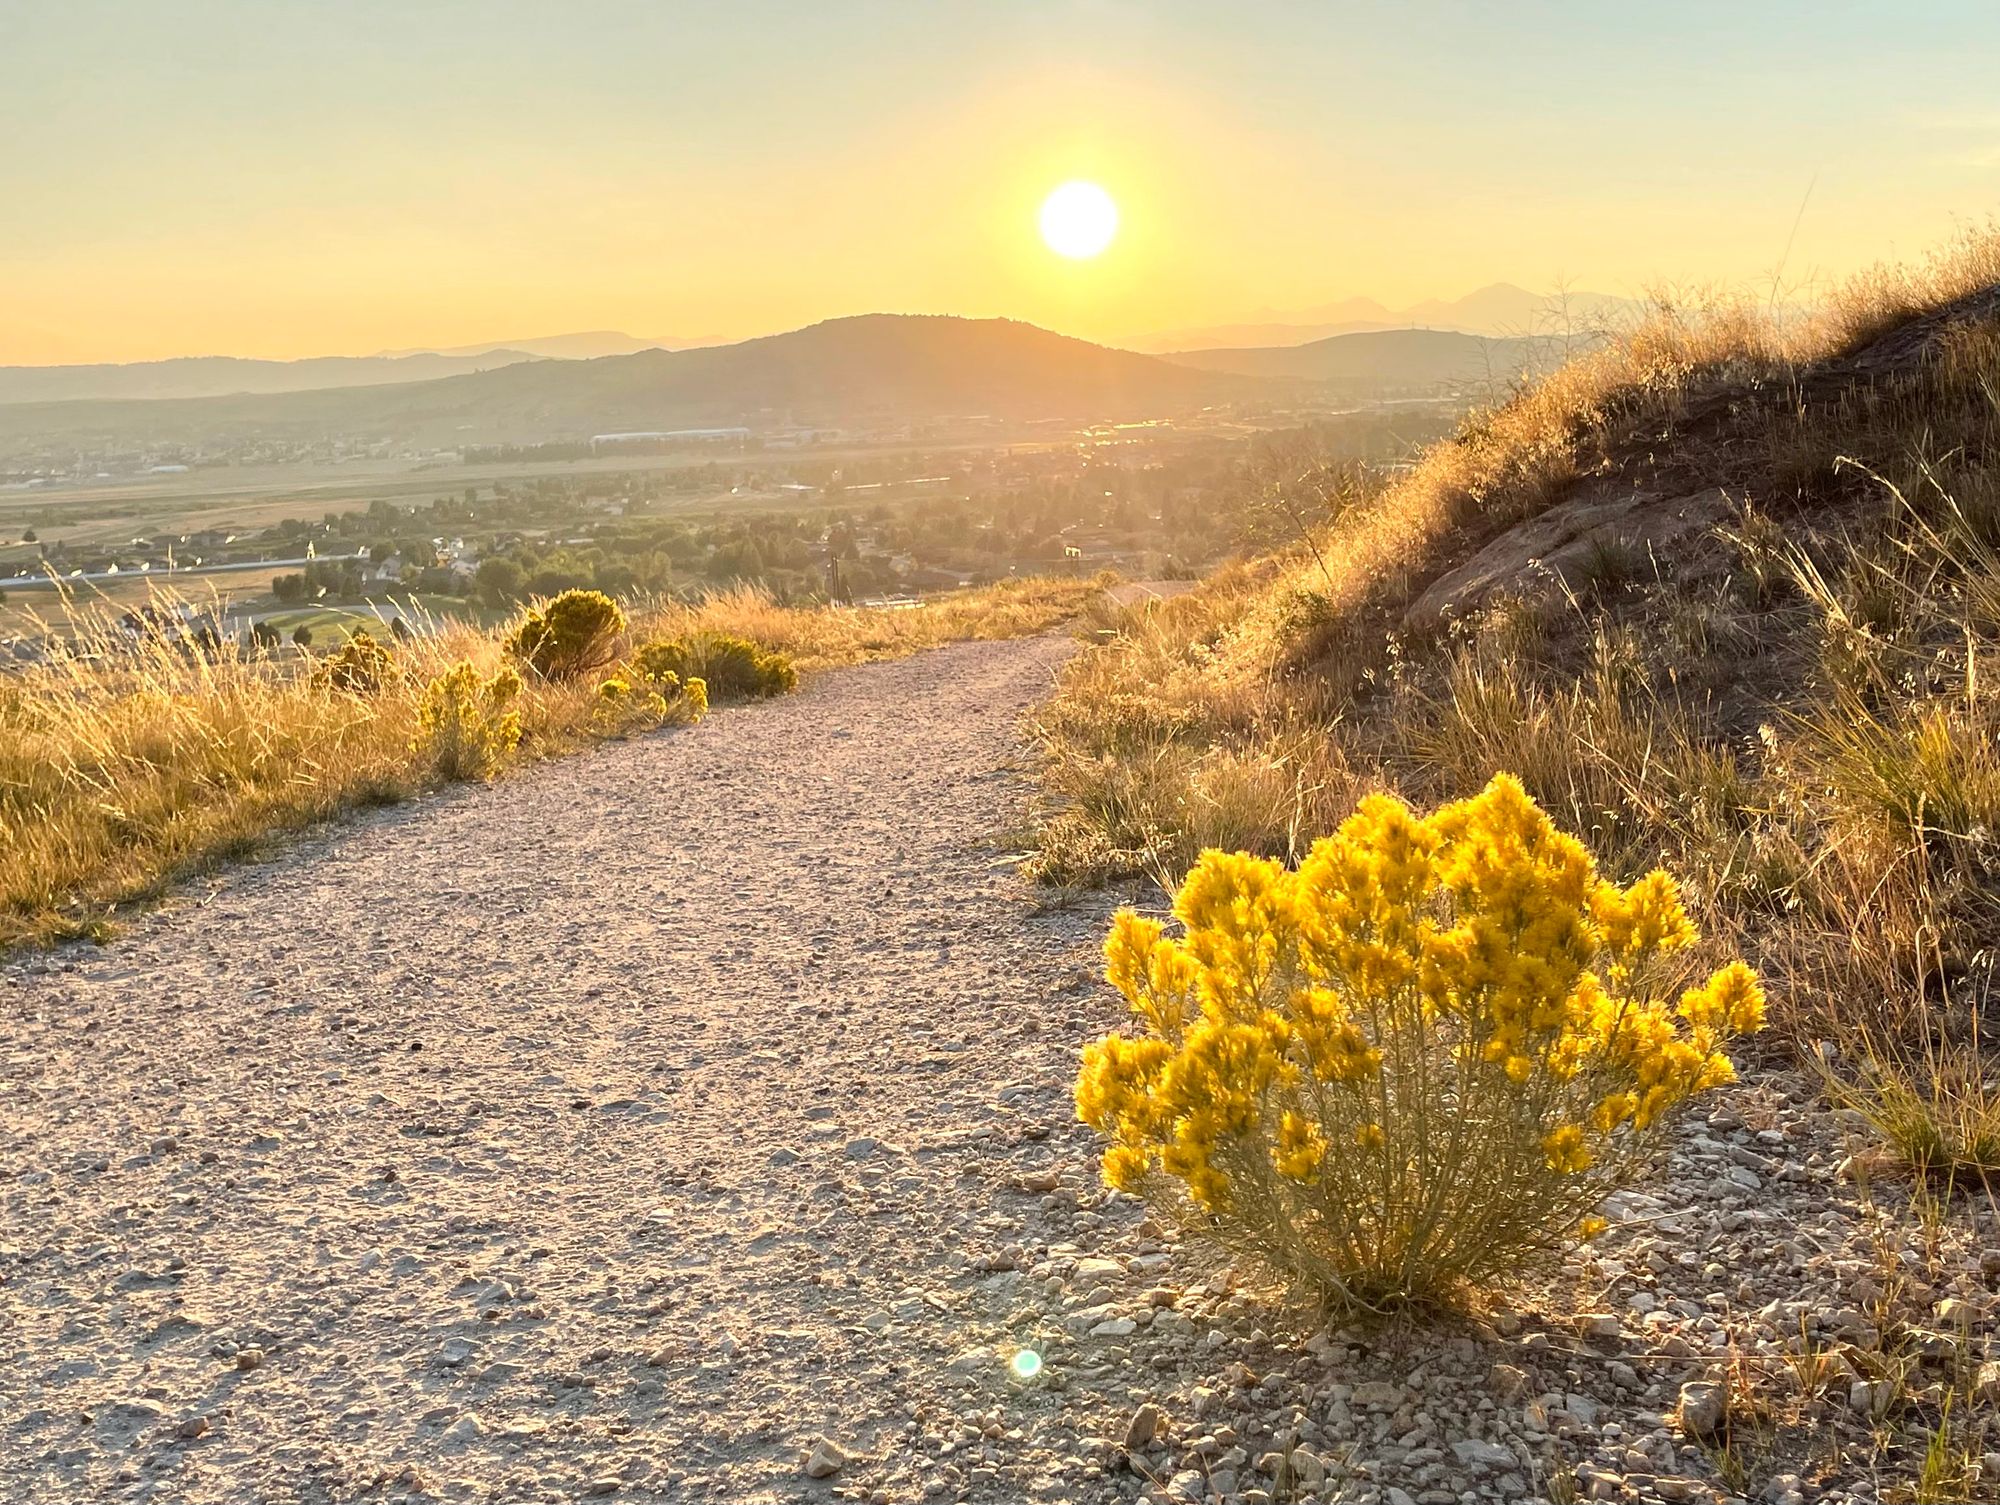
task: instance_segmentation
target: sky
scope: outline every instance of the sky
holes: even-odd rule
[[[288,358],[616,329],[651,338],[743,337],[870,310],[1005,315],[1104,341],[1311,308],[1360,294],[1402,305],[1502,281],[1630,294],[1659,286],[1807,290],[1880,260],[1916,257],[1990,216],[2000,184],[2000,7],[1987,0],[1487,0],[985,0],[728,0],[3,0],[0,15],[0,363],[140,360],[201,353]],[[1075,177],[1100,182],[1119,203],[1120,235],[1100,258],[1068,262],[1042,245],[1035,212],[1050,188]]]

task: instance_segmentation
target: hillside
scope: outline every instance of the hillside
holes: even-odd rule
[[[1299,345],[1178,351],[1160,358],[1185,367],[1266,379],[1314,382],[1377,390],[1485,383],[1500,389],[1524,372],[1561,356],[1555,343],[1538,337],[1491,338],[1443,330],[1395,329],[1340,334]]]
[[[1985,233],[1927,264],[1862,276],[1806,324],[1738,306],[1662,316],[1481,413],[1375,494],[1361,498],[1306,473],[1279,483],[1309,530],[1293,546],[1135,614],[1072,664],[1041,720],[1051,796],[1037,861],[1045,878],[1080,885],[1138,873],[1173,884],[1210,848],[1301,863],[1318,837],[1378,818],[1384,792],[1429,812],[1512,781],[1618,885],[1661,884],[1688,912],[1675,955],[1608,973],[1617,1019],[1739,957],[1760,976],[1773,1030],[1736,1060],[1723,1104],[1696,1139],[1750,1175],[1716,1182],[1678,1151],[1644,1191],[1654,1228],[1607,1232],[1589,1255],[1626,1363],[1680,1401],[1681,1445],[1633,1492],[1629,1456],[1577,1471],[1597,1499],[1779,1498],[1759,1481],[1793,1479],[1818,1500],[1986,1500],[2000,1471],[2000,1259],[2000,965],[1992,944],[2000,919],[2000,681],[2000,233]],[[1726,1219],[1773,1253],[1805,1222],[1775,1204],[1803,1189],[1814,1235],[1776,1270],[1753,1248],[1723,1256],[1704,1233],[1684,1240],[1680,1199],[1738,1204]],[[1666,1337],[1674,1312],[1703,1315],[1711,1333]],[[1724,1375],[1724,1429],[1695,1420]],[[1492,826],[1484,863],[1499,871],[1509,838]],[[1237,913],[1212,885],[1199,900],[1209,914]]]
[[[1256,391],[1257,383],[1236,375],[1193,370],[1148,356],[1098,346],[1014,321],[868,314],[731,345],[673,352],[654,350],[582,361],[534,361],[441,380],[400,385],[184,401],[21,404],[0,408],[0,445],[111,436],[138,441],[173,441],[220,433],[268,437],[362,434],[442,444],[583,439],[602,432],[712,426],[847,425],[945,416],[990,415],[1009,419],[1149,417],[1180,413]]]
[[[129,399],[185,399],[420,382],[493,369],[537,358],[534,353],[505,346],[464,352],[409,352],[392,356],[314,358],[284,361],[223,357],[193,357],[134,363],[48,366],[0,366],[0,404],[44,403]]]

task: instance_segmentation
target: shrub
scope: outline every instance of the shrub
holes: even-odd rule
[[[520,674],[509,666],[485,681],[471,663],[462,660],[426,685],[418,710],[419,733],[413,748],[428,757],[437,776],[454,781],[489,779],[497,773],[521,739],[521,722],[516,703],[523,686]]]
[[[706,685],[698,678],[684,681],[671,672],[656,676],[639,671],[631,678],[618,674],[605,678],[596,689],[603,721],[624,726],[659,726],[671,722],[689,724],[701,720],[708,708]]]
[[[658,679],[671,675],[682,681],[698,678],[704,682],[707,694],[718,699],[764,698],[790,692],[797,687],[797,670],[788,655],[763,648],[746,639],[725,634],[696,633],[647,645],[637,656],[638,669],[648,678]]]
[[[576,679],[614,661],[626,623],[621,609],[607,596],[597,591],[567,590],[540,606],[530,610],[507,639],[507,650],[543,679],[559,681]]]
[[[357,631],[332,655],[314,671],[314,682],[317,686],[363,695],[375,693],[388,683],[395,672],[394,658],[390,651],[364,631]]]
[[[1510,775],[1500,775],[1479,795],[1421,819],[1393,796],[1372,795],[1294,871],[1268,860],[1210,850],[1193,868],[1175,900],[1182,938],[1129,910],[1118,915],[1107,942],[1108,976],[1148,1029],[1138,1037],[1112,1036],[1086,1049],[1076,1091],[1079,1116],[1109,1137],[1103,1172],[1111,1186],[1144,1193],[1330,1300],[1368,1304],[1445,1296],[1595,1230],[1589,1214],[1630,1173],[1653,1131],[1688,1098],[1733,1078],[1727,1043],[1763,1025],[1762,987],[1747,966],[1733,962],[1668,1004],[1660,977],[1696,938],[1671,877],[1657,870],[1623,890],[1601,879],[1583,845],[1557,828]]]

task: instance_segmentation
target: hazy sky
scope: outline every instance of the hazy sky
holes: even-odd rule
[[[194,352],[294,356],[615,328],[646,336],[748,335],[871,309],[1006,314],[1105,340],[1370,294],[1396,304],[1499,281],[1629,292],[1656,280],[1768,284],[1808,190],[1787,281],[1916,253],[1992,211],[2000,184],[2000,7],[1991,0],[1399,0],[1149,0],[905,0],[726,0],[0,0],[0,362],[135,359]],[[1101,181],[1122,206],[1121,238],[1096,262],[1060,262],[1036,238],[1035,208],[1049,187],[1072,176]]]

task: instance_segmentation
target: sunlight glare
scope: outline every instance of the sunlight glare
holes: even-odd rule
[[[1071,259],[1090,259],[1104,252],[1118,231],[1119,216],[1116,204],[1104,188],[1092,182],[1077,180],[1064,183],[1050,193],[1040,208],[1039,225],[1044,242],[1058,254]]]

